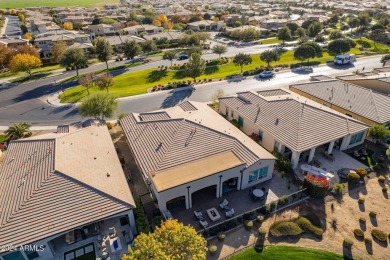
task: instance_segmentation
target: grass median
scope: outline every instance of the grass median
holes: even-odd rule
[[[147,89],[158,85],[162,85],[179,81],[190,80],[190,78],[186,77],[182,71],[163,71],[154,68],[145,70],[127,73],[114,77],[115,82],[114,86],[110,88],[110,93],[116,94],[120,97],[130,96],[147,93]],[[204,74],[197,79],[222,79],[240,73],[240,67],[235,66],[231,60],[229,63],[221,66],[207,68]],[[87,92],[83,87],[79,86],[74,88],[66,90],[60,97],[62,103],[72,103],[77,102],[88,94]],[[294,59],[294,52],[290,50],[283,53],[280,60],[271,64],[273,66],[284,64],[299,64],[300,62]],[[323,64],[334,59],[334,56],[329,55],[327,52],[324,52],[322,57],[311,59],[310,62],[304,62],[303,65],[311,66],[316,65]],[[252,57],[253,61],[251,65],[244,66],[244,71],[254,69],[261,66],[266,66],[266,63],[260,60],[259,54],[254,54]],[[359,44],[349,52],[358,55],[362,53],[359,49],[360,45]],[[377,43],[376,46],[381,51],[389,50],[390,48],[384,45],[383,46]],[[99,91],[99,88],[92,88],[89,92],[94,92]],[[373,52],[373,46],[371,49],[367,49],[368,51]],[[365,39],[371,44],[370,40]]]

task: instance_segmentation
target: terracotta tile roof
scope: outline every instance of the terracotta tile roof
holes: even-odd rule
[[[135,156],[138,164],[144,174],[149,175],[153,172],[162,171],[173,168],[211,156],[231,151],[244,163],[249,166],[262,159],[275,159],[271,154],[231,124],[205,104],[201,103],[186,101],[187,104],[164,110],[172,118],[168,119],[141,121],[140,114],[134,113],[127,116],[121,120],[121,125],[127,138],[128,143]],[[184,111],[182,107],[187,108],[193,106],[196,110]]]
[[[344,109],[352,112],[378,123],[385,123],[390,121],[390,114],[389,110],[390,104],[390,97],[363,87],[357,86],[353,84],[344,82],[337,80],[333,80],[329,81],[325,81],[292,85],[289,88],[295,88],[308,94],[326,101]]]
[[[53,133],[15,141],[10,143],[0,173],[0,245],[13,244],[28,244],[45,238],[128,210],[134,207],[134,202],[110,136],[105,126],[91,126],[68,133]]]
[[[348,134],[355,133],[362,131],[368,128],[365,124],[336,112],[317,103],[306,99],[294,93],[288,95],[265,97],[253,92],[243,92],[234,97],[221,98],[219,101],[236,110],[245,118],[259,126],[259,128],[268,132],[281,142],[291,149],[298,151],[304,151],[312,147],[326,143],[339,138]]]

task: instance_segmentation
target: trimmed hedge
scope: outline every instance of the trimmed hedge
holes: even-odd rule
[[[361,168],[357,168],[356,171],[356,172],[360,177],[362,179],[367,176],[367,171],[365,169]]]
[[[141,199],[135,199],[136,208],[135,209],[135,220],[137,229],[139,233],[143,233],[147,234],[151,231],[147,216],[145,212],[142,204],[140,200]]]
[[[359,198],[358,201],[359,204],[364,204],[365,200],[364,198]]]
[[[275,222],[270,228],[270,233],[274,236],[278,237],[289,236],[295,236],[299,235],[304,232],[303,231],[299,226],[299,225],[293,222],[287,221],[283,221],[279,222]]]
[[[364,232],[360,229],[354,229],[354,233],[357,237],[364,238]]]
[[[385,177],[384,176],[380,176],[379,178],[378,176],[378,181],[382,183],[386,182],[385,181]]]
[[[388,188],[387,187],[383,187],[382,190],[382,192],[386,193],[388,190]]]
[[[369,216],[375,218],[377,216],[377,212],[373,211],[370,211],[369,214]]]
[[[306,218],[302,217],[298,217],[295,221],[296,224],[303,230],[307,232],[311,232],[318,236],[322,236],[323,234],[323,230],[320,228],[315,226]]]
[[[371,233],[373,237],[374,237],[380,241],[383,242],[387,242],[387,234],[385,233],[381,230],[377,229],[373,229]]]
[[[246,222],[245,227],[247,230],[251,230],[253,227],[253,222],[249,220],[249,221]]]
[[[217,246],[213,245],[210,245],[208,248],[209,253],[212,255],[214,255],[217,251],[218,250]]]
[[[343,246],[347,248],[351,248],[353,246],[354,242],[350,239],[346,238],[345,240],[344,238],[343,245]]]
[[[264,237],[266,235],[267,231],[264,227],[260,227],[258,230],[259,234],[260,237]]]
[[[364,242],[368,244],[372,244],[372,239],[370,238],[366,238],[365,237]]]
[[[359,220],[359,222],[364,223],[366,223],[366,219],[364,217],[360,217]]]
[[[348,181],[353,182],[358,182],[360,179],[360,175],[355,172],[350,172],[348,175]]]
[[[226,239],[226,234],[223,232],[219,232],[217,235],[218,241],[224,241],[225,237]]]

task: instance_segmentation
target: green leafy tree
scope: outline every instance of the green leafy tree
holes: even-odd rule
[[[294,58],[303,62],[305,60],[309,61],[310,58],[314,58],[315,56],[315,52],[314,48],[308,45],[303,45],[299,47],[294,51]]]
[[[342,33],[338,31],[334,31],[330,33],[329,38],[332,40],[340,39],[344,37]]]
[[[163,56],[164,61],[165,60],[169,60],[171,63],[171,67],[172,65],[173,60],[177,59],[178,55],[178,52],[175,50],[168,50],[167,52],[166,50]]]
[[[212,52],[219,55],[219,60],[221,57],[221,55],[227,52],[227,48],[226,46],[221,44],[216,44],[218,45],[214,45],[212,48]]]
[[[362,26],[368,26],[369,24],[372,20],[372,19],[368,13],[366,12],[361,12],[363,13],[359,13],[358,17],[359,21],[359,25]]]
[[[339,18],[338,14],[334,14],[329,20],[329,22],[333,24],[337,24],[339,20]]]
[[[51,52],[50,59],[51,63],[59,63],[65,50],[66,50],[67,46],[65,41],[57,41],[52,44],[50,54]]]
[[[142,48],[145,53],[151,52],[157,50],[157,46],[153,40],[148,40],[142,43]]]
[[[370,137],[380,141],[383,141],[390,133],[389,128],[382,124],[377,124],[372,126],[369,129],[368,134]]]
[[[308,46],[312,47],[315,51],[315,56],[318,57],[322,57],[323,52],[322,48],[318,43],[314,42],[306,42],[301,45],[303,46]]]
[[[108,62],[110,59],[113,52],[112,48],[110,44],[106,39],[102,37],[98,37],[97,41],[96,39],[95,50],[96,55],[97,53],[97,57],[101,62],[105,62],[107,70],[108,70]]]
[[[19,53],[12,57],[9,66],[10,69],[13,73],[21,71],[27,72],[31,77],[32,71],[33,69],[42,66],[42,61],[38,58],[35,56],[28,54],[21,54]]]
[[[308,36],[313,38],[317,36],[321,31],[323,27],[321,23],[317,22],[315,22],[311,24],[308,28]]]
[[[282,45],[284,46],[285,45],[285,41],[288,41],[292,39],[290,38],[292,38],[290,29],[286,26],[282,27],[278,32],[278,39],[282,41]]]
[[[242,53],[238,53],[238,54],[234,56],[233,61],[233,62],[235,65],[236,66],[240,66],[241,70],[241,75],[243,71],[243,67],[252,63],[252,59],[251,55]]]
[[[189,57],[193,54],[195,53],[201,55],[202,55],[202,48],[197,46],[196,46],[194,47],[193,47],[187,50],[187,53]]]
[[[163,260],[174,259],[206,259],[207,243],[203,236],[197,233],[195,229],[190,225],[186,226],[176,220],[168,220],[161,223],[161,226],[156,227],[154,233],[150,233],[148,234],[142,233],[134,239],[135,248],[129,247],[129,254],[122,257],[122,260],[140,260],[159,259]]]
[[[79,74],[78,70],[83,67],[87,65],[87,59],[86,59],[84,51],[80,48],[75,47],[71,47],[71,48],[66,49],[62,55],[60,62],[61,65],[65,67],[73,67],[76,69],[77,77]]]
[[[333,41],[328,44],[328,52],[332,55],[336,56],[340,54],[346,53],[346,52],[350,51],[351,47],[350,43],[347,41],[342,39],[338,39]]]
[[[95,79],[96,77],[94,73],[92,72],[91,72],[84,75],[79,79],[78,83],[82,86],[87,90],[88,95],[90,94],[89,89],[93,87],[94,87],[95,83]]]
[[[260,54],[260,60],[265,62],[267,63],[267,67],[270,67],[270,63],[272,62],[276,62],[276,61],[280,60],[280,53],[275,50],[266,50]]]
[[[301,39],[305,37],[306,35],[305,29],[301,27],[296,30],[296,35]]]
[[[202,59],[200,54],[196,53],[192,53],[190,57],[188,62],[186,63],[184,71],[185,71],[185,75],[194,79],[195,81],[196,79],[196,78],[200,76],[204,73],[206,64],[205,60]]]
[[[359,18],[355,17],[356,18],[350,18],[352,19],[348,20],[348,25],[352,28],[356,28],[360,25],[360,21]]]
[[[123,45],[123,50],[126,57],[132,59],[133,64],[134,63],[134,59],[137,55],[141,54],[142,50],[141,46],[134,40],[131,41],[127,40],[126,40]]]
[[[293,22],[289,22],[291,23],[287,23],[286,25],[290,30],[292,35],[294,35],[299,27],[299,25]]]
[[[32,133],[30,130],[31,125],[26,123],[15,123],[9,127],[5,132],[6,139],[9,141],[16,140],[23,138],[29,137],[33,134]]]
[[[374,48],[377,49],[376,44],[376,42],[385,42],[387,38],[387,34],[385,30],[383,29],[375,29],[377,30],[373,30],[368,36],[372,41],[373,39],[374,44]]]
[[[106,118],[112,118],[119,107],[119,103],[116,99],[116,97],[108,93],[98,92],[85,97],[81,101],[81,103],[78,108],[81,115],[87,117],[93,117],[97,119],[103,120]]]

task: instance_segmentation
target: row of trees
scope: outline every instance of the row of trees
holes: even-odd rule
[[[32,70],[41,66],[42,66],[42,62],[39,57],[39,53],[37,49],[29,45],[20,46],[20,47],[16,49],[8,48],[4,46],[0,45],[0,64],[4,69],[7,64],[12,72],[17,72],[22,71],[27,72],[31,77]]]

